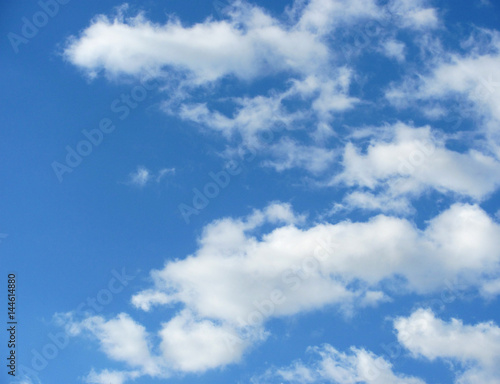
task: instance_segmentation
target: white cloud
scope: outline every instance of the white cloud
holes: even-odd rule
[[[500,293],[500,226],[477,205],[455,204],[419,229],[407,219],[380,214],[365,222],[316,223],[306,226],[305,216],[294,213],[289,204],[275,203],[244,218],[223,218],[205,226],[196,250],[184,259],[168,260],[163,268],[151,272],[154,285],[132,296],[132,305],[148,312],[156,307],[180,305],[183,309],[167,318],[156,335],[157,346],[152,345],[152,335],[125,313],[110,320],[97,316],[67,323],[73,335],[86,331],[98,338],[102,351],[111,359],[125,363],[132,371],[91,371],[86,381],[97,384],[119,384],[143,375],[162,377],[169,372],[201,372],[239,362],[250,347],[266,339],[265,321],[330,306],[346,313],[389,300],[391,295],[434,292],[448,285],[460,285],[492,297]],[[356,108],[364,102],[351,94],[355,69],[339,64],[340,50],[334,30],[367,19],[393,22],[372,42],[376,50],[401,63],[406,59],[406,44],[395,39],[394,28],[410,28],[424,34],[440,26],[438,11],[425,1],[390,0],[385,8],[373,0],[313,0],[296,2],[286,11],[288,18],[275,18],[256,6],[237,0],[220,21],[209,19],[189,26],[172,17],[163,24],[150,22],[143,14],[127,19],[121,10],[115,18],[98,15],[80,35],[69,40],[64,52],[66,59],[92,76],[102,72],[109,76],[140,76],[149,71],[162,80],[174,78],[175,86],[165,85],[163,91],[173,89],[176,96],[164,103],[164,111],[213,130],[232,143],[241,136],[242,145],[261,150],[268,157],[261,163],[279,172],[299,167],[316,176],[332,171],[340,151],[325,140],[338,136],[336,114]],[[449,149],[445,138],[427,126],[416,128],[398,122],[391,126],[354,134],[342,153],[342,172],[331,179],[330,185],[350,187],[338,209],[360,209],[402,213],[412,212],[410,200],[431,189],[480,202],[500,186],[500,163],[478,146],[459,152]],[[426,116],[437,120],[446,114],[441,102],[457,94],[475,105],[478,114],[500,122],[500,105],[494,96],[499,65],[498,52],[472,52],[467,55],[449,55],[425,65],[428,74],[389,89],[385,96],[398,107],[416,100],[427,102],[422,107]],[[305,383],[331,379],[341,384],[356,382],[402,384],[421,384],[422,380],[394,373],[389,363],[366,350],[354,348],[345,354],[329,346],[315,349],[322,360],[312,367],[299,363],[276,372],[285,380]],[[427,322],[437,331],[401,341],[411,350],[430,359],[443,358],[474,364],[461,374],[459,384],[491,380],[493,363],[474,349],[460,355],[445,347],[451,336],[486,346],[484,339],[497,333],[497,327],[482,325],[469,328],[456,321],[447,324],[427,313]],[[229,77],[245,82],[280,72],[288,75],[282,90],[271,90],[264,95],[228,96],[231,114],[213,107],[218,104],[193,98],[188,91],[200,86],[209,91],[216,81]],[[175,173],[175,168],[164,168],[156,173],[142,166],[130,175],[130,183],[141,187]],[[279,123],[286,127],[281,138],[265,143],[260,136]],[[394,326],[411,330],[412,320],[419,321],[418,312],[408,319],[399,319]],[[304,128],[308,140],[299,141],[292,131]],[[357,140],[372,138],[367,148]],[[288,105],[301,105],[291,112]],[[436,349],[426,348],[436,342]]]
[[[377,208],[386,201],[407,196],[418,196],[427,189],[431,188],[444,193],[453,193],[479,200],[483,199],[498,188],[500,184],[500,162],[476,150],[470,150],[464,153],[455,152],[446,148],[445,141],[432,132],[429,126],[418,128],[414,128],[402,123],[387,127],[385,134],[373,139],[364,153],[351,142],[346,145],[343,157],[343,171],[333,179],[333,185],[342,182],[349,186],[367,188],[372,191],[383,188],[383,195],[374,195],[359,191],[348,196],[348,204],[366,208]],[[391,208],[396,208],[395,203],[405,210],[407,206],[404,202],[395,200]]]
[[[450,365],[456,375],[455,384],[475,384],[479,383],[494,384],[500,380],[500,328],[492,322],[464,325],[462,321],[455,319],[446,322],[438,318],[429,310],[419,309],[407,318],[401,317],[394,320],[394,327],[397,332],[398,341],[412,353],[414,358],[423,357],[430,360],[443,359],[457,364]],[[299,360],[287,367],[269,369],[263,376],[256,378],[251,382],[262,383],[286,382],[305,384],[325,381],[340,384],[362,383],[367,384],[425,384],[423,380],[393,372],[391,364],[383,358],[363,349],[351,347],[349,352],[341,352],[327,344],[321,347],[308,348],[308,351],[317,354],[318,358],[306,364]]]
[[[143,14],[132,17],[125,17],[126,7],[120,8],[116,16],[112,18],[99,14],[79,36],[70,38],[64,50],[65,59],[93,75],[103,72],[111,76],[141,76],[146,72],[166,83],[163,88],[170,95],[163,108],[166,112],[215,130],[230,140],[240,133],[243,145],[260,149],[271,159],[263,163],[280,171],[293,168],[303,168],[318,175],[332,163],[332,151],[318,142],[334,135],[332,128],[325,129],[335,114],[353,109],[363,101],[349,94],[355,70],[338,62],[340,48],[334,33],[341,27],[357,26],[361,21],[372,20],[383,21],[389,31],[399,28],[432,28],[438,23],[435,8],[426,7],[425,1],[392,0],[387,6],[379,6],[375,0],[313,0],[294,2],[282,18],[273,17],[261,8],[244,1],[235,1],[227,7],[225,17],[220,20],[209,19],[190,25],[184,24],[172,16],[163,24],[150,22]],[[284,91],[271,90],[267,96],[238,97],[230,96],[226,99],[237,106],[231,117],[190,96],[192,86],[212,86],[214,81],[230,76],[247,81],[278,72],[287,72],[289,88]],[[308,132],[315,144],[296,143],[289,137],[280,138],[272,147],[264,145],[257,135],[278,123],[287,125],[287,130],[295,129],[303,119],[310,119],[304,126],[316,125],[318,130]],[[404,45],[393,38],[383,40],[383,53],[400,61],[404,59]],[[294,112],[290,112],[283,102],[303,102]],[[144,185],[150,177],[143,172],[136,179],[137,185]],[[173,77],[175,85],[168,83]]]
[[[293,168],[299,168],[304,169],[314,174],[321,173],[330,167],[335,159],[336,155],[334,151],[315,146],[303,145],[296,142],[290,139],[286,138],[271,146],[271,150],[274,158],[273,160],[265,160],[262,165],[272,167],[279,172]]]
[[[138,166],[136,170],[129,175],[129,184],[137,186],[142,188],[152,180],[158,183],[167,176],[175,174],[175,168],[164,168],[159,171],[156,175],[150,170],[143,166]]]
[[[281,223],[290,224],[302,224],[305,220],[305,215],[296,215],[293,211],[292,206],[288,203],[275,202],[270,204],[265,208],[264,212],[264,216],[270,223],[275,224]]]
[[[243,143],[247,146],[254,148],[261,148],[262,144],[259,139],[259,135],[264,131],[268,131],[274,128],[277,122],[284,126],[288,125],[294,121],[303,117],[301,113],[290,114],[285,111],[282,105],[282,100],[287,94],[276,94],[266,97],[262,96],[239,98],[232,99],[237,108],[232,117],[228,117],[216,110],[210,110],[205,103],[188,103],[182,104],[178,112],[171,109],[165,109],[168,114],[178,114],[180,118],[200,124],[220,133],[224,137],[230,139],[237,133],[241,134]]]
[[[136,295],[132,298],[132,304],[137,307],[145,311],[149,311],[153,305],[164,305],[169,304],[172,300],[166,293],[155,290],[149,289],[151,290],[143,290],[140,294]]]
[[[133,380],[141,375],[136,371],[128,372],[114,371],[104,370],[98,373],[95,371],[93,369],[85,379],[87,383],[92,384],[122,384],[129,380]]]
[[[386,96],[394,105],[402,107],[414,104],[415,100],[432,103],[433,107],[442,109],[437,103],[452,100],[462,101],[461,110],[467,109],[467,103],[472,105],[471,112],[455,111],[458,120],[472,116],[478,117],[479,128],[488,134],[490,148],[496,151],[496,155],[500,158],[500,139],[496,128],[500,120],[500,104],[498,95],[500,88],[500,36],[497,31],[479,30],[479,37],[472,37],[462,44],[467,47],[467,54],[456,54],[444,51],[440,52],[438,60],[431,60],[426,69],[427,74],[420,75],[417,79],[406,79],[401,84],[392,86],[386,91]],[[424,103],[423,108],[429,108]]]
[[[435,8],[424,6],[427,2],[424,0],[391,0],[389,3],[389,9],[391,13],[399,19],[399,21],[403,27],[420,30],[425,29],[431,29],[436,28],[439,24],[439,19]]]
[[[162,340],[160,346],[164,358],[173,369],[183,372],[200,372],[234,363],[240,360],[245,349],[249,345],[249,340],[242,340],[234,328],[226,325],[219,325],[209,320],[196,319],[189,311],[185,310],[164,324],[159,334]]]
[[[399,342],[408,349],[416,356],[422,356],[430,360],[445,359],[460,363],[463,370],[457,370],[456,384],[497,383],[500,379],[500,328],[492,322],[484,323],[479,323],[475,325],[464,325],[462,321],[457,319],[452,319],[448,322],[439,319],[429,310],[419,309],[407,318],[397,318],[394,323]]]
[[[136,370],[130,371],[114,371],[104,370],[98,373],[93,369],[86,378],[87,383],[104,384],[112,383],[120,384],[144,376],[163,378],[167,377],[173,372],[201,372],[239,361],[245,351],[251,344],[264,339],[266,335],[263,331],[256,328],[246,332],[243,339],[240,331],[229,325],[217,323],[210,320],[196,318],[189,310],[184,310],[162,325],[157,337],[160,341],[159,346],[159,354],[152,353],[155,349],[151,342],[152,336],[148,334],[143,326],[133,320],[129,315],[122,313],[115,318],[107,320],[100,316],[88,317],[82,320],[74,320],[74,313],[60,314],[58,319],[66,328],[69,335],[75,336],[88,332],[98,340],[102,350],[109,359],[125,363]]]
[[[396,59],[397,61],[401,62],[405,60],[405,44],[401,42],[394,39],[389,39],[382,43],[382,51],[387,57]]]
[[[319,94],[312,103],[312,107],[318,114],[321,119],[325,120],[329,118],[330,114],[341,111],[345,111],[354,108],[355,105],[361,101],[357,98],[348,96],[348,93],[352,78],[352,70],[345,67],[343,67],[338,70],[334,79],[326,79],[319,77],[308,77],[303,81],[310,87],[309,92],[316,92]],[[300,89],[296,82],[295,90]]]
[[[429,222],[426,229],[420,230],[404,219],[380,215],[365,222],[324,223],[301,229],[297,224],[305,224],[305,216],[295,214],[289,204],[274,203],[262,210],[256,210],[245,218],[216,220],[204,228],[197,251],[184,259],[167,261],[163,269],[151,272],[154,286],[132,297],[133,306],[147,310],[159,305],[181,304],[183,308],[164,322],[155,336],[124,312],[109,321],[98,315],[75,321],[72,314],[59,315],[68,333],[74,336],[84,333],[93,335],[108,358],[126,364],[132,371],[91,373],[88,378],[99,384],[106,379],[118,382],[141,376],[164,377],[175,372],[200,372],[238,362],[249,348],[266,339],[265,322],[271,318],[279,318],[333,305],[346,313],[389,300],[391,296],[407,292],[428,293],[457,285],[464,289],[482,289],[498,281],[500,269],[500,226],[477,206],[456,204]],[[366,372],[365,362],[377,361],[373,354],[355,351],[356,375]],[[414,383],[409,379],[391,375],[390,369],[377,373],[385,382]],[[485,365],[488,358],[471,354]],[[351,361],[342,355],[337,355],[342,362]],[[160,340],[157,346],[152,340]]]
[[[141,166],[139,166],[136,171],[132,173],[129,175],[130,183],[134,185],[141,187],[145,186],[150,179],[151,177],[150,171],[146,168]]]
[[[231,117],[227,116],[216,110],[209,109],[206,103],[184,103],[174,109],[171,104],[165,104],[164,111],[172,115],[177,115],[184,120],[194,122],[217,132],[227,139],[232,139],[236,136],[241,137],[242,145],[270,156],[270,160],[264,163],[274,167],[279,171],[292,168],[303,168],[316,174],[329,167],[333,159],[333,152],[318,144],[335,133],[327,124],[335,113],[352,109],[360,100],[349,95],[349,89],[352,79],[352,71],[344,66],[332,72],[331,77],[311,75],[301,80],[293,80],[288,88],[282,92],[271,92],[269,96],[261,96],[237,98],[231,99],[236,107]],[[315,143],[311,145],[298,143],[286,135],[308,119],[318,120],[318,129],[309,135]],[[296,101],[307,103],[311,108],[300,108],[292,113],[284,107],[285,102]]]
[[[330,211],[330,215],[342,210],[352,210],[357,208],[363,210],[384,212],[387,213],[393,212],[394,213],[402,213],[407,214],[412,212],[412,208],[407,198],[403,197],[397,197],[382,193],[376,194],[368,192],[356,191],[347,194],[343,200],[343,204],[338,204]]]
[[[481,292],[483,296],[488,297],[494,297],[500,294],[500,279],[496,279],[491,281],[485,282],[481,288]]]
[[[265,155],[268,159],[263,161],[261,165],[273,167],[279,172],[295,168],[304,169],[314,174],[318,174],[328,169],[334,161],[335,151],[325,147],[325,140],[336,134],[326,123],[332,119],[332,114],[353,108],[360,100],[348,95],[352,72],[343,67],[334,72],[333,78],[309,76],[302,80],[294,80],[288,89],[280,93],[273,92],[268,96],[258,96],[232,99],[236,106],[235,112],[229,117],[216,110],[209,109],[206,103],[184,103],[177,110],[168,105],[163,109],[170,114],[178,114],[182,119],[200,124],[219,133],[228,140],[241,136],[241,145]],[[313,143],[305,144],[287,136],[298,125],[311,118],[318,121],[318,129],[310,133]],[[309,109],[300,109],[292,113],[284,107],[284,102],[298,100],[311,104]]]
[[[122,313],[115,318],[107,321],[102,316],[92,316],[80,321],[73,320],[72,314],[67,314],[60,317],[65,325],[69,334],[75,336],[84,332],[88,332],[99,340],[102,351],[111,359],[125,363],[130,367],[139,369],[142,375],[146,374],[153,376],[157,376],[162,374],[162,368],[160,360],[151,354],[150,341],[150,336],[142,325],[138,324],[128,314]],[[116,379],[129,377],[131,375],[124,373],[108,373]],[[94,375],[96,380],[103,377],[102,375]],[[104,377],[108,374],[105,372]]]
[[[430,119],[435,120],[445,117],[447,113],[446,109],[439,105],[435,104],[434,105],[430,104],[432,105],[427,105],[423,107],[422,106],[422,111],[426,117]]]
[[[365,19],[378,19],[383,16],[383,12],[381,8],[377,6],[376,2],[372,0],[311,0],[301,11],[300,17],[297,25],[299,29],[312,31],[321,35],[327,34],[340,25],[352,24],[357,21]],[[297,0],[294,11],[298,13],[303,2]]]
[[[280,290],[286,298],[283,303],[275,307],[272,316],[282,316],[332,303],[352,300],[358,293],[347,290],[343,283],[359,279],[374,286],[396,274],[406,277],[410,289],[420,292],[429,292],[443,286],[445,280],[453,281],[459,278],[469,285],[482,286],[484,273],[489,272],[493,275],[498,271],[499,252],[496,248],[500,240],[495,240],[500,232],[499,226],[477,206],[457,204],[432,220],[423,232],[418,231],[406,220],[380,215],[365,223],[319,224],[304,231],[290,224],[277,228],[263,236],[259,242],[252,234],[264,221],[254,219],[259,212],[245,220],[223,219],[208,225],[199,241],[200,247],[196,253],[183,260],[168,262],[163,270],[153,272],[155,287],[163,300],[151,299],[154,291],[148,290],[134,297],[134,305],[147,309],[156,302],[181,301],[199,315],[238,323],[255,310],[255,301],[268,299],[272,290]],[[334,246],[324,260],[317,260],[314,255],[322,250],[321,243],[327,241]],[[427,271],[426,257],[434,266],[433,271]],[[320,291],[322,287],[330,286],[330,291]],[[372,254],[383,255],[373,259]],[[297,285],[301,287],[300,292],[295,291]]]
[[[367,291],[362,298],[359,305],[369,307],[374,307],[383,302],[388,302],[393,300],[384,293],[385,292],[379,291]]]
[[[164,168],[160,170],[156,176],[156,182],[160,182],[163,178],[169,175],[175,175],[175,168]]]
[[[297,1],[289,12],[290,20],[281,21],[269,15],[261,8],[243,1],[234,1],[225,9],[226,17],[222,20],[209,19],[187,27],[173,17],[163,24],[152,23],[142,13],[134,17],[124,17],[125,7],[121,7],[113,20],[103,15],[96,16],[91,24],[79,36],[70,38],[63,53],[71,63],[93,74],[102,70],[112,75],[138,75],[148,68],[155,70],[170,68],[180,72],[187,72],[197,84],[216,80],[224,76],[233,75],[242,79],[250,79],[270,71],[292,70],[301,73],[312,73],[328,61],[329,49],[321,40],[323,36],[341,25],[348,25],[364,19],[380,19],[384,14],[383,8],[379,7],[374,0],[313,0],[304,5],[303,1]]]
[[[269,371],[261,378],[254,380],[254,382],[280,382],[283,380],[289,383],[298,384],[315,383],[324,381],[339,384],[353,384],[357,383],[370,384],[425,384],[424,380],[399,374],[393,372],[391,364],[384,359],[364,349],[360,349],[351,347],[349,352],[340,352],[330,345],[327,344],[321,347],[309,348],[309,352],[313,352],[320,357],[313,362],[306,365],[302,361],[298,361],[288,367],[273,369]]]
[[[216,80],[227,75],[234,75],[243,79],[249,79],[259,75],[264,71],[291,70],[298,71],[311,70],[327,58],[327,49],[314,34],[304,30],[290,29],[268,15],[260,8],[241,2],[235,2],[227,20],[209,20],[189,26],[184,26],[177,20],[172,18],[162,25],[150,22],[141,14],[135,17],[127,18],[120,14],[111,20],[103,15],[96,17],[90,26],[86,28],[80,36],[70,39],[64,52],[67,59],[74,64],[90,72],[103,70],[112,75],[139,75],[147,68],[159,69],[168,67],[181,72],[187,71],[194,81],[199,84]]]
[[[170,332],[179,332],[179,340],[195,344],[199,329],[203,329],[208,340],[221,338],[224,332],[239,334],[244,329],[260,330],[268,318],[287,316],[333,304],[346,311],[384,301],[397,292],[430,293],[454,284],[478,289],[498,277],[500,257],[500,226],[477,206],[457,204],[430,221],[426,230],[418,230],[407,220],[381,215],[361,223],[318,224],[308,229],[300,229],[291,223],[298,222],[287,206],[276,205],[242,219],[220,219],[206,226],[200,239],[198,251],[182,260],[168,261],[163,269],[151,272],[155,286],[133,296],[132,304],[147,311],[158,305],[181,303],[189,312],[189,319],[184,312],[163,325]],[[217,360],[222,365],[238,361],[244,350],[243,346],[230,355],[218,350],[211,353],[211,358],[200,356],[198,361],[189,361],[182,353],[170,355],[178,368],[197,370],[215,366]],[[273,222],[278,219],[284,224],[256,237],[262,224]],[[200,338],[198,348],[204,351],[205,339]],[[253,344],[243,337],[241,344],[246,347]],[[356,283],[357,288],[351,288],[350,283]]]

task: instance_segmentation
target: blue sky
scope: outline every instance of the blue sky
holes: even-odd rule
[[[500,316],[497,297],[500,293],[500,57],[499,6],[493,1],[372,0],[220,1],[39,1],[3,3],[0,8],[2,42],[1,171],[0,275],[17,274],[17,370],[14,378],[0,371],[1,382],[22,384],[73,383],[108,384],[139,383],[243,383],[492,384],[500,382]]]

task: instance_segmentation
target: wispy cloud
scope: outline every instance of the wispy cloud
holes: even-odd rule
[[[159,183],[163,179],[169,175],[175,175],[175,168],[164,168],[159,170],[156,174],[151,172],[150,170],[143,166],[139,166],[136,171],[132,172],[129,176],[129,184],[134,185],[139,187],[143,187],[150,182],[155,181],[153,182]]]

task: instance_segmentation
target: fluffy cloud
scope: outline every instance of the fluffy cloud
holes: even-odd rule
[[[292,12],[296,13],[300,12],[300,17],[298,18],[297,27],[301,30],[309,30],[321,35],[327,34],[340,25],[347,25],[359,20],[368,19],[380,19],[383,15],[383,10],[372,0],[312,0],[303,7],[303,2],[296,1]]]
[[[93,77],[102,72],[111,77],[152,75],[162,80],[170,98],[162,104],[164,112],[216,132],[232,144],[240,139],[234,153],[245,146],[269,156],[260,163],[279,172],[300,167],[319,179],[327,173],[328,180],[317,184],[346,189],[345,199],[333,209],[358,208],[386,213],[362,222],[308,223],[287,204],[274,203],[245,217],[218,219],[205,227],[194,252],[183,259],[168,260],[163,267],[150,273],[154,284],[133,296],[132,305],[147,312],[159,306],[183,307],[163,322],[154,336],[125,313],[109,320],[99,316],[65,322],[73,334],[89,333],[99,340],[102,351],[111,359],[125,363],[130,371],[91,371],[87,382],[120,384],[144,375],[164,377],[173,372],[200,372],[238,362],[252,346],[267,339],[266,321],[330,306],[345,313],[389,300],[391,296],[409,293],[426,294],[457,285],[490,297],[500,294],[500,226],[477,205],[455,204],[432,219],[421,230],[407,219],[389,216],[387,212],[412,212],[411,200],[432,189],[468,201],[481,202],[500,186],[500,163],[483,142],[467,143],[460,152],[448,146],[447,136],[427,126],[416,128],[403,122],[377,129],[357,130],[344,141],[341,114],[368,105],[355,80],[372,74],[358,74],[355,50],[352,62],[341,55],[345,43],[339,35],[362,33],[368,44],[359,48],[359,57],[367,51],[383,54],[398,63],[412,59],[415,34],[443,49],[427,34],[441,26],[437,10],[423,0],[389,0],[384,7],[374,0],[298,0],[279,19],[244,1],[233,2],[221,20],[208,19],[188,26],[172,16],[164,24],[150,22],[143,14],[127,18],[122,8],[114,18],[98,15],[80,35],[69,40],[63,52],[67,60]],[[464,47],[465,54],[447,54],[424,64],[424,75],[391,86],[385,96],[398,108],[419,101],[426,117],[438,120],[446,115],[446,102],[457,97],[470,103],[477,114],[486,120],[489,138],[493,138],[500,116],[500,105],[495,95],[499,60],[497,34],[488,32],[492,38],[488,49]],[[456,320],[446,323],[421,310],[407,319],[399,318],[395,324],[401,342],[415,354],[431,359],[442,358],[460,362],[465,367],[456,383],[493,382],[497,374],[486,352],[497,353],[487,339],[498,343],[496,325],[465,326]],[[313,349],[322,359],[311,368],[301,363],[273,372],[284,380],[303,383],[330,380],[340,383],[422,384],[419,379],[394,373],[388,362],[366,350],[354,348],[344,353],[329,346]],[[242,80],[241,85],[277,73],[286,77],[280,87],[227,96],[222,90],[219,98],[199,99],[198,88],[211,93],[221,79]],[[167,168],[155,173],[141,166],[130,177],[130,183],[141,187],[172,172]],[[459,353],[445,346],[452,339],[479,346]],[[370,35],[359,26],[370,19],[383,29]],[[414,36],[401,41],[400,28],[412,30]],[[266,133],[277,134],[276,126],[281,128],[275,140],[264,140]],[[417,323],[427,323],[424,332],[412,326]],[[217,109],[223,98],[227,108]],[[401,338],[406,331],[416,337]]]
[[[65,57],[73,64],[93,74],[102,70],[112,75],[136,75],[148,68],[159,69],[164,68],[187,73],[198,84],[213,81],[225,76],[232,75],[242,79],[250,79],[270,71],[290,70],[302,74],[312,74],[331,60],[332,52],[322,39],[340,26],[349,26],[364,20],[395,20],[399,27],[420,28],[436,25],[437,21],[435,9],[424,6],[423,1],[393,0],[386,9],[373,0],[327,0],[295,1],[284,18],[276,19],[257,6],[238,0],[225,8],[225,18],[221,20],[209,19],[186,27],[173,16],[163,24],[152,23],[142,14],[132,17],[125,17],[126,7],[121,7],[115,17],[111,19],[104,15],[97,16],[81,34],[70,38],[64,50]]]
[[[445,193],[452,193],[468,197],[480,201],[497,189],[500,184],[500,162],[476,150],[470,150],[464,153],[454,151],[447,148],[445,140],[439,137],[428,127],[414,128],[402,123],[398,123],[383,130],[379,130],[364,152],[352,142],[346,145],[343,157],[343,171],[333,179],[333,184],[340,183],[366,189],[378,195],[365,191],[357,191],[347,196],[346,203],[351,206],[377,210],[388,201],[393,201],[384,209],[407,211],[408,203],[400,199],[405,196],[418,196],[429,188]]]
[[[310,348],[308,352],[312,352],[319,356],[318,360],[306,365],[302,362],[298,361],[288,367],[273,369],[268,372],[260,378],[254,380],[255,383],[269,383],[286,381],[287,383],[300,384],[323,382],[323,381],[339,384],[354,384],[358,383],[369,384],[425,384],[425,382],[417,378],[394,373],[391,364],[381,357],[379,357],[369,351],[352,347],[348,353],[340,352],[328,344],[321,347]]]
[[[472,325],[464,325],[462,321],[456,319],[446,322],[438,318],[429,310],[419,309],[407,318],[397,318],[394,323],[399,342],[408,349],[416,356],[421,356],[431,360],[444,359],[460,363],[463,369],[457,372],[456,384],[497,383],[500,379],[500,328],[495,324],[491,322]]]
[[[108,321],[101,316],[94,316],[79,320],[74,318],[73,313],[61,314],[57,318],[66,328],[68,334],[74,336],[84,333],[88,333],[98,340],[102,350],[109,359],[125,363],[129,368],[136,368],[132,371],[114,371],[104,370],[99,373],[92,370],[85,380],[89,383],[96,384],[120,384],[144,376],[159,377],[163,378],[167,377],[173,372],[201,372],[233,363],[240,359],[250,342],[254,342],[265,337],[263,333],[254,332],[252,338],[242,339],[235,329],[227,325],[221,325],[209,320],[196,318],[190,311],[186,310],[180,313],[162,325],[157,337],[160,341],[158,355],[153,352],[156,348],[151,343],[152,336],[147,332],[143,326],[132,319],[129,315],[122,313]]]
[[[333,303],[342,303],[353,299],[362,293],[348,289],[347,282],[360,280],[373,287],[397,275],[406,277],[408,289],[419,292],[428,292],[443,287],[444,280],[457,281],[479,287],[485,282],[483,274],[494,276],[498,271],[500,227],[477,206],[457,204],[430,221],[426,230],[419,231],[407,220],[380,215],[367,222],[328,224],[319,224],[308,229],[301,229],[291,224],[278,227],[258,239],[252,234],[268,219],[260,211],[245,219],[221,219],[205,227],[197,252],[183,260],[167,263],[164,269],[152,273],[156,288],[134,296],[133,304],[147,310],[153,305],[180,301],[201,316],[243,324],[246,317],[256,309],[256,303],[268,300],[273,291],[281,291],[283,302],[275,306],[272,315],[281,316]],[[432,271],[428,270],[426,260],[434,266]]]
[[[94,316],[86,318],[82,320],[74,320],[71,313],[63,315],[59,318],[65,325],[69,334],[75,336],[85,332],[90,334],[97,338],[100,344],[102,351],[110,358],[114,360],[126,363],[130,367],[139,369],[142,374],[146,374],[154,376],[160,375],[162,371],[159,359],[151,354],[150,349],[150,336],[142,325],[135,322],[129,315],[122,313],[115,318],[107,321],[102,316]],[[109,373],[104,373],[104,377],[109,376],[115,377],[115,380],[123,379],[131,374],[119,373]],[[103,377],[102,374],[97,376],[93,375],[95,380]]]
[[[173,372],[200,372],[238,362],[249,348],[266,339],[265,323],[269,318],[289,316],[331,305],[348,312],[388,300],[389,296],[406,292],[427,293],[459,284],[461,288],[479,289],[498,281],[500,269],[500,227],[477,206],[456,204],[430,221],[423,231],[404,219],[380,215],[365,222],[320,223],[304,229],[305,217],[294,213],[289,204],[273,203],[264,209],[255,211],[247,217],[238,219],[227,218],[215,221],[205,227],[196,252],[181,260],[168,261],[163,269],[151,272],[155,286],[133,296],[132,302],[136,307],[149,311],[156,306],[180,303],[184,308],[162,324],[155,338],[160,341],[158,348],[152,345],[152,335],[125,313],[109,320],[96,316],[74,321],[71,314],[62,317],[70,334],[77,335],[86,332],[98,339],[102,350],[109,358],[124,363],[139,375],[163,377]],[[377,361],[376,357],[364,351],[354,351],[356,359],[337,354],[336,358],[349,363],[350,374],[360,375],[366,361]],[[131,376],[128,372],[104,372],[90,374],[95,383],[108,375],[115,382]],[[379,376],[395,383],[413,383],[417,381],[392,375],[389,368]],[[418,348],[406,343],[409,348]]]
[[[244,219],[221,219],[205,227],[196,253],[182,260],[168,261],[163,269],[151,272],[155,286],[137,294],[131,299],[134,305],[147,311],[157,305],[181,303],[190,311],[189,322],[184,313],[165,324],[165,329],[185,335],[179,339],[195,341],[192,335],[203,329],[217,339],[224,333],[229,334],[246,329],[260,330],[267,319],[291,315],[333,304],[348,311],[353,306],[373,305],[388,298],[380,291],[390,280],[394,284],[403,277],[405,282],[399,289],[422,293],[435,291],[449,284],[480,288],[498,276],[500,256],[500,227],[477,206],[458,204],[431,220],[425,230],[418,230],[407,220],[381,215],[366,222],[341,222],[337,224],[319,224],[307,229],[301,229],[292,223],[297,221],[288,208],[275,203],[271,208],[256,212]],[[288,223],[256,237],[261,224],[281,220]],[[220,361],[226,364],[231,360],[225,353],[213,352],[211,358],[222,356]],[[232,356],[232,361],[239,361],[243,350],[237,349]],[[177,354],[178,366],[188,369],[190,361],[182,362]],[[204,341],[201,337],[198,349],[203,350]],[[389,289],[386,293],[396,294]]]
[[[241,2],[235,2],[226,20],[209,20],[189,26],[183,26],[177,19],[171,19],[162,25],[152,23],[140,14],[136,17],[125,18],[121,12],[112,20],[102,15],[95,18],[93,22],[79,37],[71,39],[64,52],[67,59],[74,64],[92,73],[103,70],[112,75],[138,75],[148,68],[160,69],[168,68],[187,73],[195,83],[203,83],[213,81],[225,76],[232,75],[244,79],[249,79],[259,75],[264,71],[291,70],[297,71],[314,70],[318,63],[326,62],[328,50],[315,35],[305,30],[291,29],[282,25],[260,8]]]
[[[243,340],[234,329],[226,325],[219,325],[209,320],[198,320],[188,311],[183,311],[168,322],[164,324],[159,334],[162,340],[160,347],[164,358],[173,369],[184,372],[202,372],[208,369],[216,368],[237,362],[241,357],[249,342],[248,340]]]
[[[400,62],[404,61],[405,59],[405,44],[401,42],[397,41],[393,39],[390,39],[382,43],[382,49],[381,49],[384,54],[391,58],[393,58]]]

